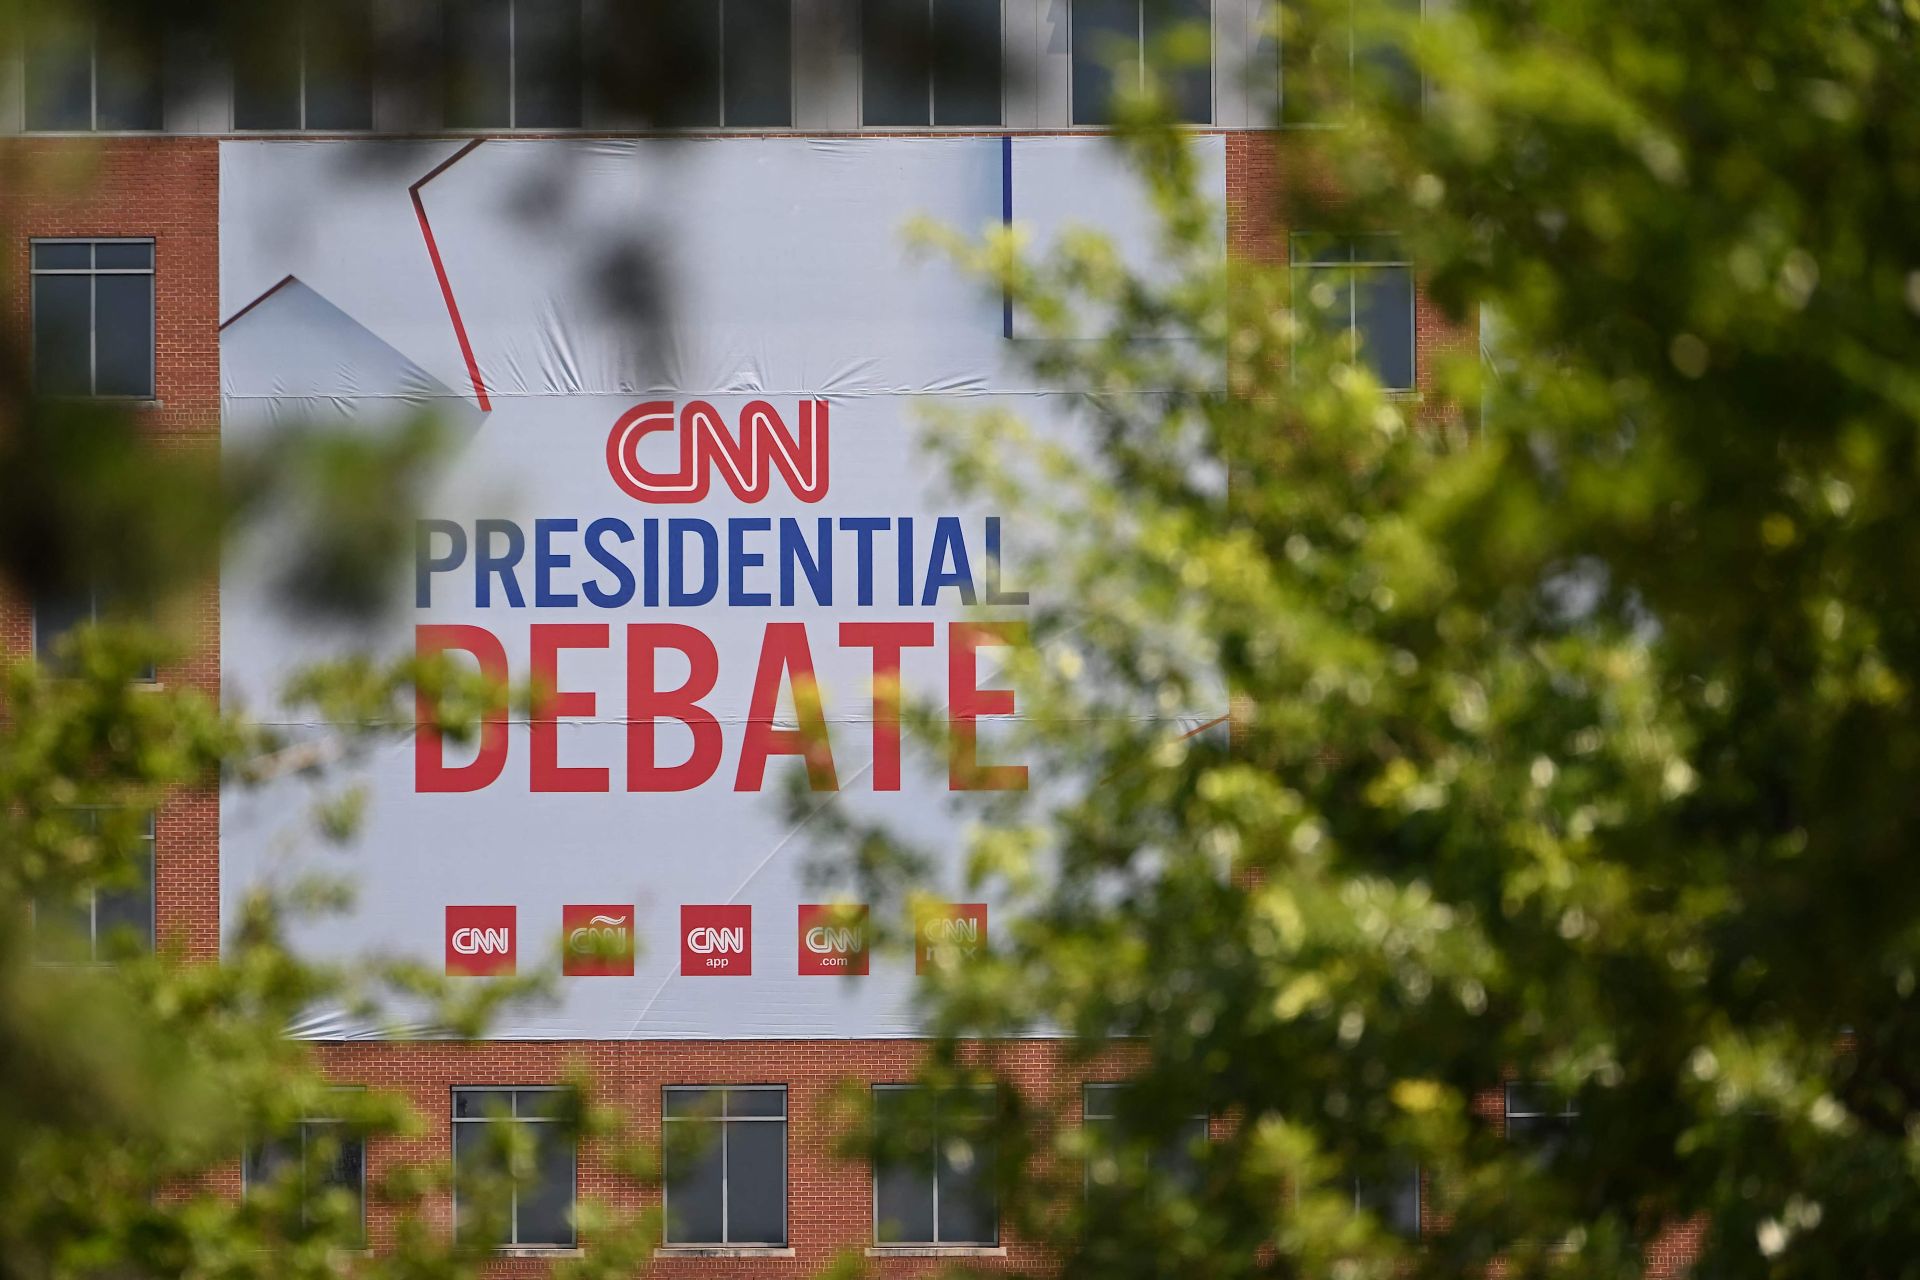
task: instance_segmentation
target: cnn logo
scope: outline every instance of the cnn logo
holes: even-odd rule
[[[744,976],[752,973],[751,907],[746,905],[708,905],[681,907],[681,976]]]
[[[512,906],[467,906],[447,906],[445,913],[445,973],[450,976],[492,976],[511,975],[516,972],[516,908]]]
[[[816,503],[826,496],[829,481],[828,404],[820,399],[799,402],[797,428],[791,431],[774,406],[759,399],[743,406],[732,430],[710,403],[695,400],[677,410],[671,400],[640,403],[617,419],[607,439],[606,460],[612,480],[628,495],[642,502],[678,504],[702,502],[708,495],[714,470],[742,502],[759,502],[770,492],[773,472],[779,472],[792,494],[802,502]],[[662,472],[641,462],[641,445],[653,433],[677,431],[677,468]]]
[[[829,975],[866,976],[869,971],[868,913],[867,906],[809,904],[800,906],[798,916],[798,973],[804,976]]]

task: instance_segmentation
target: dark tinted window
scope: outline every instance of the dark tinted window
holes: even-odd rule
[[[103,962],[119,954],[150,952],[154,945],[154,826],[152,814],[121,813],[134,819],[132,848],[124,850],[126,861],[114,865],[113,873],[97,886],[36,896],[33,906],[34,953],[42,962]],[[85,828],[101,831],[103,810],[79,810]]]
[[[862,0],[863,121],[870,126],[995,126],[1002,122],[1002,56],[999,0]]]
[[[32,28],[24,47],[26,127],[30,130],[158,130],[162,125],[161,58],[156,34],[97,22],[77,8]]]
[[[730,127],[784,127],[791,124],[791,0],[721,0],[723,21],[723,122]]]
[[[574,1100],[569,1090],[544,1088],[472,1089],[455,1089],[453,1100],[456,1232],[464,1240],[481,1240],[498,1245],[573,1246],[575,1239],[573,1217],[576,1194],[576,1137],[570,1119]],[[515,1126],[532,1149],[532,1158],[515,1169],[504,1166],[506,1126]]]
[[[512,126],[512,60],[513,0],[447,0],[444,16],[443,66],[446,125],[456,128],[507,128]]]
[[[786,1241],[786,1092],[781,1086],[700,1088],[669,1087],[663,1097],[663,1146],[667,1243],[687,1245],[783,1245]]]
[[[1164,82],[1176,120],[1186,123],[1209,123],[1212,119],[1211,0],[1071,0],[1070,26],[1073,123],[1103,124],[1112,122],[1115,94],[1138,88],[1149,68]]]
[[[514,126],[520,128],[576,128],[582,123],[582,13],[578,4],[551,0],[516,0],[514,15]]]
[[[875,1086],[873,1090],[875,1123],[886,1154],[874,1168],[876,1239],[883,1244],[919,1244],[990,1245],[998,1243],[997,1201],[993,1178],[994,1152],[987,1126],[994,1098],[988,1090],[958,1090],[929,1097],[923,1090],[899,1086]]]
[[[150,241],[121,242],[36,242],[31,259],[35,385],[42,394],[150,397],[154,389],[154,314],[153,247]]]

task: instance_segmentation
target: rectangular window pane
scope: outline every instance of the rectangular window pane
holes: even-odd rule
[[[1122,85],[1131,88],[1138,80],[1140,0],[1071,0],[1070,29],[1073,124],[1111,124],[1114,92]],[[1115,80],[1116,68],[1125,79]]]
[[[949,126],[999,126],[1003,120],[1002,91],[1002,41],[1000,0],[932,0],[934,124]]]
[[[31,34],[24,57],[26,124],[28,130],[89,130],[92,126],[92,78],[90,33],[84,21],[52,22]]]
[[[514,16],[515,52],[515,128],[575,128],[582,123],[583,86],[582,71],[582,13],[578,0],[518,0]]]
[[[1162,61],[1155,67],[1163,78],[1177,122],[1203,124],[1212,122],[1211,0],[1146,0],[1147,44],[1149,55]]]
[[[1371,369],[1385,388],[1408,389],[1414,385],[1413,279],[1410,267],[1381,267],[1356,270],[1354,284],[1354,322],[1362,361]]]
[[[670,1088],[663,1092],[663,1110],[666,1117],[703,1118],[716,1118],[721,1114],[722,1106],[720,1091],[694,1088]]]
[[[368,0],[311,0],[305,19],[306,107],[304,126],[309,129],[354,131],[372,128],[372,88],[373,46],[371,12]]]
[[[1117,1115],[1123,1086],[1114,1084],[1090,1084],[1083,1087],[1083,1114],[1086,1119],[1111,1119]]]
[[[34,373],[36,391],[48,395],[84,395],[92,392],[90,344],[92,277],[86,275],[36,276],[33,280]]]
[[[786,1128],[785,1123],[759,1122],[739,1122],[727,1124],[728,1242],[744,1244],[786,1244],[785,1204],[786,1188],[785,1148]]]
[[[1294,14],[1281,39],[1281,122],[1288,124],[1323,123],[1336,119],[1349,102],[1351,84],[1352,22],[1328,20],[1309,29]]]
[[[511,127],[511,0],[447,0],[444,28],[445,124],[455,128],[502,128]]]
[[[663,90],[659,123],[669,127],[716,127],[721,123],[720,16],[717,0],[660,0],[658,8],[660,46],[674,52],[663,60],[662,77],[671,77]]]
[[[972,1243],[991,1244],[997,1242],[997,1211],[991,1184],[992,1147],[975,1134],[942,1130],[938,1146],[938,1240],[943,1243]]]
[[[726,1114],[731,1118],[748,1117],[780,1117],[785,1115],[785,1090],[780,1088],[737,1088],[727,1090]]]
[[[285,1138],[254,1144],[245,1152],[243,1175],[244,1189],[250,1193],[286,1176],[291,1176],[301,1163],[298,1144]]]
[[[667,1125],[663,1137],[663,1164],[666,1193],[666,1241],[673,1244],[712,1244],[725,1242],[722,1202],[724,1196],[722,1125],[718,1120]]]
[[[918,1127],[922,1099],[915,1090],[875,1089],[873,1095],[876,1135],[887,1141],[892,1157],[875,1163],[875,1190],[876,1237],[880,1243],[930,1243],[935,1240],[934,1205],[935,1157],[931,1135],[910,1132]]]
[[[574,1244],[573,1215],[575,1192],[575,1139],[565,1126],[542,1124],[530,1126],[536,1147],[531,1177],[516,1184],[517,1221],[516,1244],[569,1245]]]
[[[95,904],[96,958],[106,958],[122,948],[145,952],[153,949],[153,879],[152,852],[150,847],[135,858],[135,880],[130,884],[120,884],[97,891]]]
[[[863,121],[869,125],[892,126],[927,125],[930,119],[929,77],[931,70],[929,0],[862,0],[862,79]]]
[[[95,266],[102,270],[151,270],[153,266],[153,244],[149,242],[116,242],[108,241],[94,244]]]
[[[462,1088],[454,1091],[454,1115],[456,1119],[488,1119],[498,1117],[510,1117],[513,1113],[513,1095],[511,1090],[469,1089]]]
[[[457,1209],[456,1234],[463,1241],[480,1242],[483,1227],[493,1228],[484,1236],[486,1243],[511,1244],[511,1209],[504,1180],[505,1172],[495,1123],[454,1124],[453,1128],[454,1188]]]
[[[154,332],[153,327],[153,276],[143,275],[102,275],[95,277],[95,393],[104,396],[150,397],[153,393]]]
[[[89,242],[43,242],[32,244],[31,266],[35,269],[86,269],[91,266],[93,245]]]
[[[233,117],[236,130],[292,130],[300,127],[300,32],[291,10],[265,5],[249,10],[235,36],[233,55]]]
[[[103,130],[159,130],[162,126],[161,62],[158,38],[151,33],[129,33],[115,39],[103,30],[97,59],[96,127]]]
[[[791,123],[791,25],[790,0],[723,0],[724,122],[728,127],[786,127]]]

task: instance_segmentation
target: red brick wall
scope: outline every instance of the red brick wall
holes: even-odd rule
[[[156,397],[132,410],[143,429],[163,447],[216,449],[219,437],[218,256],[218,142],[202,138],[13,139],[0,147],[0,229],[4,229],[9,333],[30,333],[29,245],[34,237],[152,237],[155,241]],[[212,959],[219,953],[218,799],[211,790],[180,795],[156,816],[156,922],[160,937],[194,959]],[[193,637],[186,658],[157,672],[162,685],[193,688],[217,697],[219,685],[218,585],[209,582],[167,612]],[[30,652],[30,602],[0,595],[0,655],[15,659]]]

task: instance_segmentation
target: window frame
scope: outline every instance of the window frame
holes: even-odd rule
[[[789,1088],[784,1084],[719,1084],[715,1085],[663,1085],[661,1114],[663,1158],[661,1185],[662,1231],[663,1248],[694,1248],[785,1249],[791,1240],[790,1133]],[[709,1124],[717,1126],[721,1161],[721,1240],[676,1240],[671,1237],[670,1184],[664,1167],[665,1125],[670,1124]],[[781,1139],[781,1239],[774,1241],[732,1239],[731,1226],[731,1195],[728,1177],[730,1159],[729,1126],[750,1123],[779,1124]],[[779,1116],[732,1116],[727,1113],[732,1092],[778,1093],[781,1107]],[[671,1115],[666,1104],[669,1094],[720,1094],[721,1110],[713,1115]]]
[[[1503,1088],[1502,1138],[1511,1144],[1516,1141],[1512,1131],[1511,1121],[1516,1118],[1524,1120],[1553,1120],[1570,1122],[1580,1119],[1581,1113],[1577,1098],[1562,1093],[1547,1083],[1535,1081],[1508,1081]],[[1557,1099],[1558,1110],[1516,1110],[1515,1105],[1515,1090],[1530,1091],[1551,1099]],[[1562,1131],[1571,1131],[1571,1123],[1561,1125]]]
[[[782,0],[787,23],[787,123],[783,125],[735,124],[727,120],[726,7],[730,0],[711,0],[713,20],[716,25],[714,50],[716,61],[714,87],[716,98],[715,124],[687,124],[666,126],[665,131],[672,133],[702,133],[717,129],[756,133],[767,132],[778,133],[795,131],[798,102],[798,77],[795,73],[797,59],[795,39],[797,28],[796,6],[792,0]]]
[[[37,664],[48,665],[51,661],[51,655],[43,656],[41,650],[41,607],[38,600],[29,600],[28,605],[28,621],[29,625],[28,652]],[[89,608],[87,617],[82,625],[100,625],[103,616],[100,602],[101,592],[97,585],[90,584],[87,589]],[[156,666],[148,664],[134,682],[143,686],[159,684]]]
[[[40,338],[34,283],[41,276],[82,276],[88,279],[89,314],[88,325],[88,391],[49,393],[52,398],[135,404],[151,403],[158,398],[157,362],[158,332],[158,244],[156,236],[50,236],[29,238],[29,271],[28,290],[30,331],[29,364],[37,382]],[[149,280],[148,307],[147,393],[143,394],[99,393],[96,389],[98,381],[98,311],[96,279],[101,276],[144,276]],[[138,244],[150,248],[150,262],[145,268],[125,267],[101,268],[95,265],[98,245]],[[90,259],[87,267],[40,267],[36,261],[38,247],[86,245]]]
[[[1364,232],[1347,234],[1293,231],[1288,238],[1289,297],[1296,316],[1302,314],[1298,296],[1301,274],[1311,278],[1313,272],[1344,272],[1350,280],[1361,271],[1406,271],[1409,282],[1409,306],[1407,320],[1409,382],[1404,386],[1389,385],[1382,381],[1382,391],[1394,398],[1411,398],[1419,396],[1420,363],[1418,318],[1419,294],[1417,271],[1411,256],[1400,251],[1392,256],[1360,256],[1356,246],[1364,242],[1390,241],[1397,251],[1405,244],[1403,232]],[[1348,257],[1343,261],[1317,261],[1302,257],[1300,246],[1316,239],[1329,239],[1348,245]],[[1349,286],[1345,335],[1358,334],[1358,291]],[[1356,363],[1366,364],[1360,345],[1352,347]],[[1297,352],[1299,340],[1296,334],[1292,348]]]
[[[446,45],[446,25],[450,17],[450,5],[444,1],[437,7],[442,24],[440,53],[443,60],[440,110],[442,129],[456,135],[488,135],[505,132],[556,133],[577,133],[589,129],[590,98],[588,69],[592,11],[586,0],[567,0],[579,13],[581,39],[578,84],[579,123],[571,125],[524,125],[519,122],[520,113],[518,71],[520,52],[518,33],[519,10],[522,4],[538,4],[541,0],[503,0],[507,7],[506,123],[497,125],[456,125],[448,121],[448,87],[444,78],[452,71],[453,50]]]
[[[230,74],[228,80],[228,118],[233,132],[252,135],[268,135],[315,132],[364,135],[376,132],[373,114],[378,94],[379,60],[371,57],[368,69],[368,125],[363,128],[330,126],[316,127],[308,124],[308,89],[310,20],[315,8],[326,0],[307,0],[294,6],[297,72],[295,96],[297,108],[297,123],[291,126],[244,126],[238,123],[238,75]],[[367,5],[368,32],[371,43],[376,25],[373,0],[358,0]]]
[[[927,124],[875,124],[867,122],[867,72],[869,51],[865,42],[864,0],[858,2],[860,23],[857,86],[860,132],[1007,131],[1007,94],[1008,86],[1006,49],[1007,33],[1006,0],[996,0],[997,15],[999,120],[991,125],[969,125],[943,124],[937,120],[936,79],[930,63],[926,77]],[[927,7],[930,32],[933,7],[937,0],[921,0]]]
[[[950,1241],[940,1240],[940,1169],[939,1146],[942,1133],[940,1126],[936,1123],[931,1174],[932,1240],[882,1240],[880,1236],[881,1217],[879,1208],[880,1170],[877,1162],[869,1160],[872,1215],[872,1235],[875,1250],[883,1253],[891,1250],[1000,1248],[1004,1240],[1000,1199],[996,1188],[991,1188],[993,1196],[993,1230],[991,1239]],[[935,1106],[946,1095],[970,1093],[980,1096],[991,1106],[998,1106],[998,1090],[992,1085],[964,1086],[946,1090],[936,1090],[922,1085],[907,1083],[873,1083],[868,1087],[873,1101],[881,1093],[925,1092],[933,1095]],[[873,1110],[877,1124],[877,1106]]]
[[[572,1086],[499,1084],[495,1085],[453,1085],[449,1093],[449,1120],[454,1129],[449,1135],[454,1154],[455,1175],[450,1186],[455,1240],[459,1238],[460,1228],[457,1127],[461,1125],[565,1123],[563,1117],[552,1115],[520,1116],[519,1111],[520,1095],[535,1093],[574,1095]],[[495,1251],[571,1251],[578,1248],[579,1152],[577,1137],[573,1144],[573,1159],[568,1163],[571,1210],[567,1213],[569,1239],[564,1242],[521,1242],[519,1214],[520,1180],[509,1175],[508,1240],[490,1244]],[[487,1115],[463,1117],[458,1114],[458,1096],[463,1093],[511,1094],[513,1112],[511,1116]]]
[[[30,938],[29,949],[35,964],[68,967],[99,967],[112,965],[112,957],[102,957],[99,924],[99,886],[93,885],[87,888],[87,953],[84,959],[67,960],[46,958],[37,953],[37,932],[39,927],[40,903],[37,895],[29,899]],[[145,845],[147,875],[145,885],[148,913],[148,927],[143,954],[152,956],[158,948],[157,871],[157,814],[155,810],[146,809],[146,834],[141,838]],[[122,806],[104,805],[72,806],[71,811],[90,815],[97,827],[98,815],[119,810]]]
[[[1288,120],[1286,114],[1286,55],[1282,32],[1275,46],[1276,127],[1283,129],[1325,129],[1345,127],[1346,122],[1338,119],[1312,119]],[[1352,0],[1348,0],[1348,17],[1344,26],[1347,51],[1347,83],[1344,106],[1350,112],[1354,102],[1359,55],[1359,42],[1353,21]],[[1428,17],[1429,0],[1412,0],[1418,7],[1418,20],[1424,24]],[[1424,106],[1426,97],[1427,81],[1416,69],[1419,102]]]
[[[1208,87],[1208,118],[1205,122],[1175,121],[1176,127],[1210,132],[1220,129],[1219,73],[1218,0],[1205,0],[1207,5],[1208,55],[1207,65]],[[1076,59],[1074,45],[1072,7],[1076,0],[1068,0],[1067,43],[1067,106],[1068,128],[1075,130],[1106,131],[1113,129],[1113,121],[1082,123],[1074,118],[1074,83]],[[1128,0],[1134,6],[1136,21],[1136,87],[1145,83],[1148,53],[1147,11],[1156,0]]]
[[[34,47],[31,40],[23,42],[20,53],[21,134],[51,136],[107,133],[111,135],[146,135],[166,132],[166,56],[163,44],[146,51],[151,54],[158,119],[154,125],[144,128],[102,127],[100,123],[101,41],[101,23],[98,14],[88,14],[84,21],[89,86],[88,123],[84,128],[34,128],[30,122],[33,100],[33,77],[30,72]]]
[[[1123,1091],[1131,1086],[1126,1081],[1083,1081],[1080,1086],[1081,1116],[1081,1127],[1088,1129],[1095,1125],[1109,1125],[1117,1127],[1121,1121],[1116,1108],[1097,1115],[1092,1110],[1090,1104],[1095,1091]],[[1202,1126],[1199,1134],[1210,1146],[1213,1140],[1211,1111],[1205,1109],[1183,1116],[1183,1124],[1189,1125],[1197,1123]],[[1092,1181],[1092,1161],[1088,1160],[1083,1171],[1083,1193],[1089,1195],[1094,1193]],[[1149,1154],[1150,1167],[1154,1157],[1167,1154],[1157,1151]],[[1189,1134],[1186,1140],[1190,1142],[1195,1135]]]
[[[1411,1233],[1400,1232],[1389,1218],[1375,1210],[1376,1215],[1387,1230],[1408,1240],[1417,1241],[1423,1237],[1426,1225],[1426,1210],[1424,1169],[1417,1161],[1408,1169],[1402,1170],[1402,1176],[1411,1176],[1414,1188],[1414,1218]],[[1387,1188],[1393,1184],[1378,1179],[1356,1174],[1351,1178],[1355,1214],[1368,1212],[1364,1187],[1370,1182]]]
[[[360,1150],[359,1175],[356,1193],[359,1210],[359,1228],[360,1248],[368,1244],[366,1187],[368,1153],[366,1135],[349,1132],[349,1122],[336,1115],[321,1114],[303,1117],[294,1125],[300,1146],[299,1157],[302,1181],[302,1223],[310,1223],[308,1203],[312,1193],[307,1183],[308,1168],[309,1128],[322,1125],[337,1126],[342,1132],[341,1143],[349,1141],[358,1144]],[[251,1143],[242,1160],[241,1189],[243,1203],[251,1192],[254,1182],[251,1169],[255,1162],[255,1153],[263,1150],[273,1140],[261,1139]],[[342,1086],[327,1091],[334,1095],[359,1093],[364,1091],[356,1086]]]

